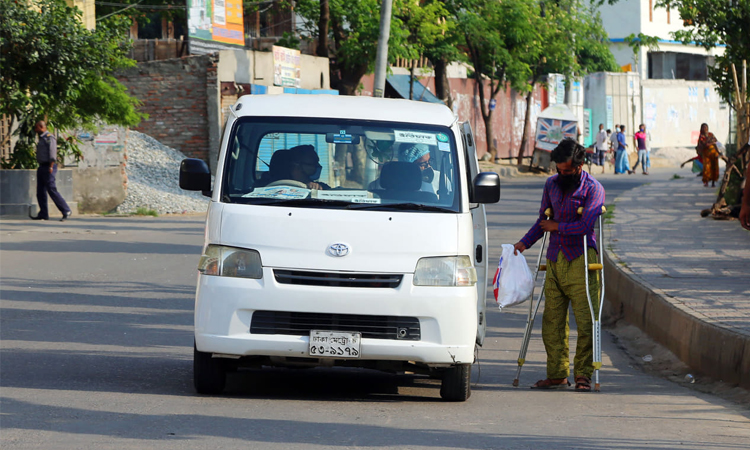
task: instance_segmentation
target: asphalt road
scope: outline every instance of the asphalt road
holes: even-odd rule
[[[441,403],[438,382],[427,378],[348,369],[264,370],[231,375],[226,396],[200,397],[192,389],[192,314],[195,271],[203,236],[203,217],[144,218],[77,217],[67,222],[0,221],[0,447],[4,449],[279,448],[541,449],[684,448],[745,449],[750,441],[750,410],[640,372],[605,332],[601,393],[582,394],[569,391],[540,392],[527,389],[532,382],[544,377],[545,357],[537,325],[518,388],[511,387],[526,316],[526,305],[499,312],[489,300],[488,335],[474,370],[473,396],[465,403]],[[501,202],[488,208],[492,244],[515,243],[531,224],[537,212],[543,177],[523,176],[504,182]],[[602,177],[610,201],[618,194],[650,179],[641,175]],[[674,171],[654,171],[652,177],[669,177]],[[493,245],[492,261],[499,255],[499,245]]]

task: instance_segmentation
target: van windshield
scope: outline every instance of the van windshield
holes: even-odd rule
[[[450,128],[417,124],[343,120],[339,119],[269,118],[256,119],[245,117],[235,122],[226,155],[221,196],[223,202],[234,203],[373,210],[393,209],[444,212],[458,212],[460,194],[457,173],[457,154],[454,136]]]

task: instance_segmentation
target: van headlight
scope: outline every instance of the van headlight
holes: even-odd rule
[[[260,255],[257,251],[217,245],[208,245],[205,250],[199,262],[198,271],[206,275],[259,279],[262,279],[262,267]]]
[[[414,273],[413,284],[417,286],[472,286],[476,284],[477,280],[476,270],[473,266],[470,257],[465,256],[437,257],[421,258],[418,262]]]

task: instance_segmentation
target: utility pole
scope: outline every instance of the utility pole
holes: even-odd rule
[[[388,60],[388,44],[390,29],[392,6],[392,0],[382,0],[381,8],[380,27],[375,66],[374,79],[374,84],[373,97],[383,97],[385,85]]]

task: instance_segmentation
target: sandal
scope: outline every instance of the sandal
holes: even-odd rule
[[[577,376],[575,379],[576,384],[575,389],[576,392],[591,392],[591,379],[586,376]]]
[[[557,379],[552,379],[548,378],[546,379],[537,381],[537,382],[529,388],[533,389],[565,389],[571,385],[567,378]]]

